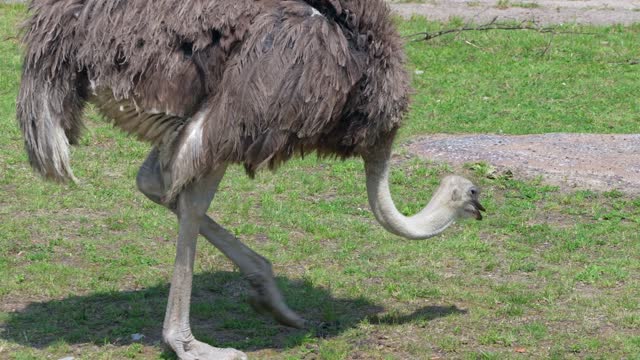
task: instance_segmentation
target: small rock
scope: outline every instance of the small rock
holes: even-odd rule
[[[424,74],[424,71],[422,70],[415,70],[415,74],[418,75]]]
[[[72,360],[76,359],[72,356],[67,356],[69,357],[66,357],[58,359],[59,360]]]
[[[132,334],[131,337],[132,341],[138,341],[142,340],[145,336],[143,334],[135,333],[136,334]]]

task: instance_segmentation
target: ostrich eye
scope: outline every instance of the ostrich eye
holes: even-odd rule
[[[469,191],[470,195],[474,197],[478,195],[478,190],[475,188],[471,188]]]

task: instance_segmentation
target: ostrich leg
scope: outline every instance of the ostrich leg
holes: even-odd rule
[[[225,169],[223,168],[212,172],[212,174],[190,185],[179,194],[176,204],[176,211],[179,223],[179,232],[174,270],[163,328],[163,339],[176,353],[181,360],[212,360],[217,359],[224,360],[247,359],[245,354],[234,349],[221,349],[210,346],[195,339],[191,333],[189,315],[196,244],[200,223],[206,212],[214,195]]]
[[[287,307],[280,292],[276,286],[270,262],[245,245],[225,229],[205,214],[201,219],[199,231],[207,240],[236,264],[247,278],[252,287],[251,304],[257,311],[270,312],[276,320],[285,325],[299,328],[304,326],[304,320]],[[140,190],[151,200],[162,205],[161,199],[165,189],[158,150],[154,148],[141,167],[137,179],[137,184]],[[168,207],[175,212],[175,203]],[[217,181],[221,181],[222,173]]]
[[[275,283],[271,265],[269,261],[246,246],[233,235],[206,215],[201,223],[200,233],[236,264],[245,275],[253,289],[250,302],[253,308],[260,312],[270,312],[278,322],[288,326],[300,328],[304,327],[304,320],[287,307],[281,294]]]

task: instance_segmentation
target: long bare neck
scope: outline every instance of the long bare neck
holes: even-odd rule
[[[391,141],[363,156],[365,161],[366,181],[369,204],[375,217],[382,226],[391,233],[410,239],[425,239],[438,235],[454,222],[456,215],[456,211],[447,205],[448,200],[441,186],[435,193],[428,205],[418,213],[409,217],[405,216],[398,211],[392,199],[389,187],[390,159],[391,151]]]

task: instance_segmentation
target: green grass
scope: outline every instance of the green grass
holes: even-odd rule
[[[535,8],[539,8],[540,6],[538,3],[534,2],[512,2],[509,0],[498,0],[495,6],[496,8],[501,9],[506,9],[512,7],[517,7],[533,9]],[[472,4],[469,6],[473,6],[473,3],[469,3]]]
[[[627,28],[614,26],[603,28],[576,28],[568,27],[562,30],[592,32],[596,35],[559,34],[547,35],[529,31],[470,32],[433,39],[428,43],[411,41],[407,47],[412,67],[425,73],[413,76],[417,91],[405,130],[406,134],[445,132],[472,132],[521,134],[557,132],[620,133],[635,133],[640,115],[640,98],[634,95],[638,88],[638,65],[628,65],[629,60],[637,60],[640,56],[637,44],[638,26]],[[403,32],[410,33],[436,29],[439,25],[417,18],[402,24]]]
[[[640,351],[640,310],[637,298],[640,291],[640,200],[620,193],[564,192],[540,182],[484,177],[485,166],[470,166],[460,171],[481,185],[488,213],[485,221],[459,223],[434,241],[404,241],[381,230],[368,210],[361,161],[331,162],[308,158],[289,162],[275,174],[261,173],[255,181],[247,179],[239,168],[231,168],[209,213],[272,262],[288,303],[316,325],[307,330],[286,329],[251,311],[246,302],[246,286],[240,274],[219,252],[201,240],[196,263],[192,317],[195,336],[216,345],[239,347],[257,359],[428,359],[433,357],[469,359],[548,358],[636,358]],[[134,177],[149,147],[117,131],[88,111],[88,132],[72,154],[79,185],[58,185],[41,181],[30,171],[15,122],[15,102],[21,63],[14,30],[25,8],[0,4],[0,106],[0,359],[35,359],[73,356],[77,359],[174,359],[160,344],[160,333],[174,254],[175,220],[167,211],[150,203],[135,190]],[[414,136],[440,132],[542,133],[556,131],[585,132],[637,132],[640,109],[640,71],[626,61],[640,58],[639,27],[581,28],[597,36],[559,35],[552,37],[531,32],[469,33],[407,44],[410,69],[425,72],[414,75],[415,97],[398,145]],[[392,189],[399,208],[408,214],[420,209],[441,177],[453,169],[412,157],[397,164],[392,177]],[[415,19],[399,24],[404,35],[442,26]],[[131,343],[130,334],[144,333],[141,343]]]

